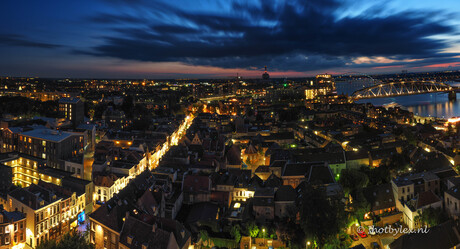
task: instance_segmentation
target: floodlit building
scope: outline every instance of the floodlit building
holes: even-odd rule
[[[83,101],[79,98],[61,98],[59,101],[59,111],[64,117],[72,122],[75,127],[84,121],[84,105]]]
[[[34,157],[38,157],[47,160],[47,165],[51,167],[64,169],[60,160],[63,160],[75,157],[82,152],[84,145],[84,136],[79,133],[68,132],[48,129],[44,128],[45,129],[36,129],[20,133],[18,137],[18,147],[17,151]]]
[[[93,180],[95,189],[94,193],[93,200],[103,203],[107,201],[113,197],[113,195],[117,193],[126,186],[128,182],[128,178],[123,175],[107,174],[109,175],[97,175],[93,177]]]
[[[18,211],[8,212],[0,205],[0,248],[4,249],[9,248],[22,248],[25,242],[26,236],[25,222],[26,218],[24,214]]]
[[[45,240],[50,240],[57,239],[62,235],[70,231],[70,229],[76,227],[84,222],[85,216],[84,210],[86,205],[85,200],[85,193],[76,193],[56,185],[39,181],[38,185],[33,184],[25,188],[18,188],[7,194],[8,210],[18,211],[26,215],[26,220],[25,224],[26,232],[26,236],[25,243],[32,247],[35,247]]]

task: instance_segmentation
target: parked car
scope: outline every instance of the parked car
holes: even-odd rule
[[[367,233],[366,235],[365,231],[357,231],[357,234],[362,238],[367,238]]]
[[[353,241],[355,241],[359,240],[359,237],[355,234],[351,234],[350,237]]]

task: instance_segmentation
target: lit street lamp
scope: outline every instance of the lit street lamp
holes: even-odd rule
[[[265,228],[261,231],[263,231],[263,243],[265,246]]]

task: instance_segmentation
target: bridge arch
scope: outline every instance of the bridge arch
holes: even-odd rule
[[[384,83],[364,88],[360,90],[354,92],[350,97],[355,100],[361,99],[378,98],[399,96],[420,94],[427,93],[443,92],[455,90],[453,87],[445,83],[430,81],[410,81],[408,82],[403,81],[399,82],[392,82]]]

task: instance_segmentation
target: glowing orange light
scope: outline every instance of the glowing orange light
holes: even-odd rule
[[[460,117],[455,117],[453,118],[449,118],[448,121],[450,123],[455,123],[460,121]]]

